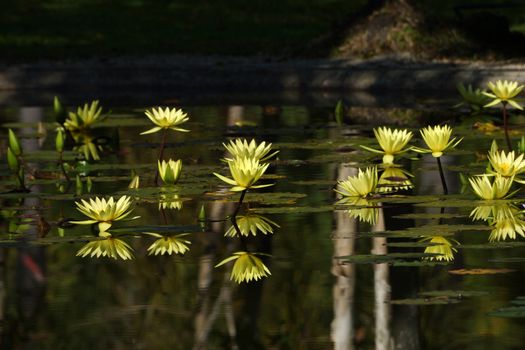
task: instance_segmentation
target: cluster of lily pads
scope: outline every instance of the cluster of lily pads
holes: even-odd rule
[[[516,239],[516,234],[525,237],[525,214],[514,203],[504,200],[513,196],[517,191],[512,191],[515,183],[523,184],[525,181],[518,176],[525,172],[525,154],[516,154],[512,149],[508,134],[507,117],[507,104],[519,110],[523,109],[516,97],[522,90],[524,86],[518,86],[518,82],[499,81],[487,84],[491,92],[474,89],[469,85],[466,89],[462,84],[458,88],[465,101],[476,110],[502,104],[503,115],[508,151],[500,150],[494,139],[488,155],[487,173],[471,176],[468,180],[473,193],[485,202],[471,211],[472,220],[484,220],[491,226],[490,241]],[[363,149],[383,155],[381,164],[364,169],[358,169],[357,174],[339,182],[335,191],[341,195],[340,204],[349,205],[348,212],[350,216],[371,224],[377,221],[378,211],[376,202],[381,200],[381,196],[401,190],[414,188],[410,180],[411,175],[394,162],[395,157],[406,152],[430,153],[437,161],[444,194],[448,195],[448,191],[440,158],[448,151],[456,147],[463,139],[452,137],[452,129],[447,125],[434,125],[421,129],[420,133],[426,147],[408,146],[414,134],[408,130],[380,127],[373,130],[380,149],[376,149],[361,145]],[[440,235],[424,237],[421,241],[432,243],[425,249],[425,253],[436,254],[429,259],[449,261],[453,259],[454,245],[460,243]]]

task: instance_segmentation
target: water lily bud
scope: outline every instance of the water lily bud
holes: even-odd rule
[[[75,192],[77,196],[83,195],[82,194],[83,190],[83,186],[82,181],[79,175],[76,176],[75,187]]]
[[[206,206],[202,205],[199,212],[198,216],[198,220],[201,228],[204,232],[206,228],[206,214],[205,207]]]
[[[342,101],[343,100],[339,100],[336,105],[334,115],[335,113],[335,119],[338,125],[341,126],[343,122],[344,114],[344,105]]]
[[[53,105],[54,109],[55,119],[58,123],[63,124],[66,119],[66,112],[57,96],[55,96],[54,99]]]
[[[20,166],[18,159],[10,147],[8,147],[7,150],[7,158],[9,167],[13,172],[18,173]]]
[[[56,148],[57,152],[63,152],[64,146],[65,136],[63,128],[61,128],[61,127],[57,129],[57,133],[55,141]]]
[[[164,183],[168,185],[174,185],[178,181],[182,168],[182,164],[181,160],[174,161],[171,159],[169,159],[168,162],[164,161],[158,161],[158,171]]]
[[[25,174],[24,169],[25,168],[21,167],[20,168],[18,171],[17,180],[18,184],[21,189],[25,189],[24,178],[25,180]]]
[[[9,129],[8,132],[9,146],[14,154],[19,157],[22,153],[22,149],[20,145],[19,141],[16,135],[12,130],[13,129]]]
[[[129,189],[139,189],[140,179],[139,175],[134,175],[132,179],[128,186]]]
[[[86,180],[86,189],[88,193],[91,193],[93,182],[92,184],[92,180],[91,177],[87,177]]]

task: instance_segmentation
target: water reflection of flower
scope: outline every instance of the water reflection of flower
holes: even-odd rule
[[[384,163],[384,170],[379,178],[377,188],[377,192],[382,193],[387,193],[396,191],[401,190],[408,190],[414,187],[410,179],[414,175],[412,175],[405,170],[398,166],[387,166],[386,167]]]
[[[452,261],[454,258],[454,253],[457,252],[457,249],[453,247],[453,243],[458,244],[458,242],[454,240],[445,238],[444,236],[433,236],[429,237],[426,237],[421,240],[421,242],[428,242],[433,244],[427,247],[426,246],[424,253],[433,254],[440,254],[424,258],[429,260],[446,261]]]
[[[492,230],[489,237],[489,241],[496,241],[510,239],[516,239],[517,235],[525,237],[525,220],[524,213],[513,204],[505,202],[491,204],[476,207],[470,214],[473,220],[482,220],[488,222]]]
[[[85,257],[87,256],[99,258],[100,257],[107,257],[111,258],[116,259],[120,258],[124,260],[129,260],[133,258],[132,252],[132,248],[124,241],[120,239],[113,237],[110,233],[106,232],[101,232],[98,236],[104,239],[91,241],[85,245],[77,252],[77,256]]]
[[[75,131],[71,133],[76,145],[73,148],[73,150],[84,155],[87,160],[91,159],[96,160],[100,160],[99,152],[103,151],[102,146],[96,143],[91,133],[87,130],[82,130],[80,131]]]
[[[182,209],[183,205],[183,201],[180,197],[178,193],[174,193],[166,192],[167,193],[162,193],[160,194],[159,203],[159,210],[164,209],[175,209],[179,210]]]
[[[379,211],[377,207],[373,207],[375,204],[364,198],[358,197],[345,197],[336,203],[351,206],[347,210],[349,217],[355,219],[374,225],[377,221],[379,215]]]
[[[243,236],[248,236],[251,234],[255,237],[258,231],[264,234],[273,234],[274,226],[278,228],[280,227],[278,224],[263,216],[258,215],[250,213],[244,216],[237,216],[236,221],[240,231]],[[237,233],[233,225],[226,231],[225,236],[233,237],[237,237]]]
[[[166,255],[177,254],[183,254],[189,250],[188,245],[192,243],[188,240],[181,238],[188,235],[188,233],[170,236],[163,236],[159,234],[150,232],[144,232],[147,234],[154,237],[157,237],[157,240],[150,245],[147,250],[148,250],[149,255],[161,255],[168,254]]]
[[[103,120],[107,116],[102,114],[102,107],[99,107],[99,101],[95,100],[89,104],[86,103],[83,107],[78,107],[76,113],[70,111],[68,118],[65,120],[64,125],[69,131],[73,132],[90,128],[94,124]]]
[[[221,266],[231,261],[235,260],[235,262],[231,274],[230,279],[234,279],[236,283],[255,281],[271,275],[270,270],[264,264],[261,259],[256,256],[260,254],[241,251],[235,253],[231,256],[218,263],[215,267]]]

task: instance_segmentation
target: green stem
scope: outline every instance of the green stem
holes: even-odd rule
[[[163,155],[165,147],[166,142],[167,130],[169,129],[165,128],[163,130],[162,142],[161,143],[158,159],[161,163],[163,159]],[[155,174],[154,184],[157,185],[159,175],[158,166]]]
[[[244,251],[247,251],[247,246],[245,238],[242,234],[237,224],[236,217],[239,211],[247,191],[246,189],[241,192],[241,195],[239,201],[235,210],[231,217],[231,222],[237,233],[241,241],[241,244]]]
[[[440,157],[436,157],[439,169],[440,176],[443,188],[443,191],[446,196],[448,193],[448,189],[446,183],[442,166],[440,159]]]
[[[508,123],[507,118],[508,120],[507,113],[506,104],[504,101],[502,104],[503,117],[504,127],[505,136],[508,149],[509,152],[513,151],[512,150],[512,146],[509,135],[508,128]]]
[[[70,179],[65,169],[64,165],[63,156],[63,152],[59,152],[59,162],[61,170],[67,182],[70,182]]]

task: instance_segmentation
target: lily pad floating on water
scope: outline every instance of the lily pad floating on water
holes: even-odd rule
[[[525,317],[525,296],[520,296],[510,302],[511,306],[498,309],[494,311],[488,313],[489,316],[497,317],[516,318],[521,318]]]
[[[308,206],[290,206],[288,207],[268,207],[256,208],[250,209],[250,212],[261,214],[286,214],[288,213],[293,214],[314,213],[325,212],[329,212],[333,210],[333,206],[322,206],[318,207]]]
[[[525,242],[521,242],[511,241],[508,242],[502,241],[500,242],[490,242],[478,244],[462,244],[458,246],[457,247],[457,248],[462,249],[507,249],[521,247],[525,246]]]
[[[442,225],[428,225],[413,227],[403,230],[396,230],[377,232],[360,233],[359,236],[366,237],[397,237],[401,238],[408,237],[426,237],[439,235],[440,236],[451,236],[458,232],[465,231],[488,231],[492,228],[482,225],[449,225],[446,224]]]
[[[199,225],[144,225],[142,226],[135,226],[123,227],[111,229],[111,234],[141,234],[144,232],[167,233],[180,233],[195,232],[199,232],[201,229]]]
[[[446,296],[434,296],[436,297],[420,298],[413,298],[393,300],[390,301],[390,304],[399,305],[421,305],[419,306],[428,305],[439,305],[456,304],[460,302],[460,300]]]
[[[404,214],[393,216],[391,217],[398,219],[443,219],[464,218],[468,216],[466,215],[457,214],[451,213],[412,213],[410,214]]]
[[[428,258],[434,257],[440,254],[416,253],[389,253],[391,254],[377,255],[372,254],[366,255],[359,255],[339,256],[334,258],[343,260],[343,263],[373,264],[382,263],[393,263],[399,261],[410,261],[415,259]]]
[[[510,257],[508,258],[504,258],[490,259],[489,262],[495,262],[512,263],[520,263],[525,262],[525,257]]]
[[[496,268],[492,269],[488,268],[474,268],[472,269],[463,269],[451,270],[447,271],[451,274],[460,275],[484,275],[501,274],[514,272],[517,270],[502,268],[498,269]]]
[[[489,293],[485,291],[477,291],[455,290],[436,290],[434,291],[429,291],[418,293],[422,296],[429,297],[446,297],[455,298],[472,297],[488,295]]]

